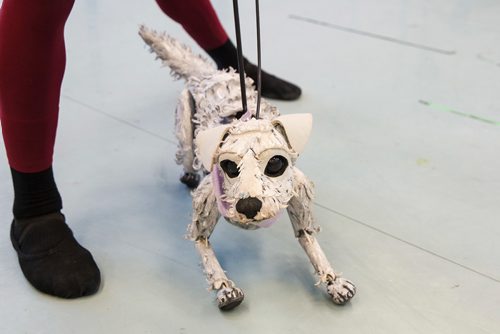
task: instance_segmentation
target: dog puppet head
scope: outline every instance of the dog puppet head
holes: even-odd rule
[[[312,125],[312,114],[293,114],[279,117],[272,119],[252,119],[245,121],[236,121],[232,123],[211,128],[199,132],[196,138],[197,151],[204,167],[211,172],[214,189],[220,213],[230,222],[240,227],[248,229],[254,229],[264,226],[269,226],[283,209],[287,207],[289,201],[294,194],[294,165],[299,153],[303,150],[311,131]]]

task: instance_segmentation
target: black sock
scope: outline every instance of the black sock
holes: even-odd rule
[[[280,100],[295,100],[299,98],[301,94],[301,89],[297,86],[284,80],[270,74],[262,70],[261,72],[262,96],[269,98]],[[207,52],[212,59],[216,62],[218,69],[225,69],[231,66],[238,71],[237,50],[229,38],[228,41],[219,47],[208,51]],[[255,84],[257,81],[257,66],[251,63],[245,58],[244,61],[244,67],[246,75],[254,80]]]
[[[221,70],[229,67],[233,67],[234,69],[238,70],[237,49],[229,38],[226,43],[214,49],[206,51],[209,55],[217,64],[217,68]]]
[[[11,227],[11,241],[18,255],[20,266],[26,278],[34,287],[43,292],[65,298],[74,298],[93,294],[98,290],[100,283],[100,272],[91,254],[76,241],[72,232],[65,222],[65,218],[60,211],[62,207],[62,201],[56,186],[51,168],[41,172],[35,173],[21,173],[11,168],[15,196],[13,210],[15,218]]]
[[[32,217],[60,211],[62,208],[62,201],[53,177],[52,167],[43,171],[35,173],[27,173],[19,172],[11,168],[12,177],[14,188],[14,196],[15,194],[13,209],[14,217],[19,219]]]

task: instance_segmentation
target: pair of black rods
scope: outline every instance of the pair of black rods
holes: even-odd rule
[[[247,104],[245,83],[244,62],[243,58],[241,36],[239,15],[238,4],[238,0],[233,0],[233,4],[235,25],[237,45],[238,63],[238,70],[240,78],[240,84],[242,103],[242,107],[245,114],[247,111]],[[257,100],[256,113],[255,118],[259,119],[260,110],[261,92],[261,51],[260,28],[260,19],[259,0],[255,0],[256,12],[257,41],[258,64],[257,79]]]

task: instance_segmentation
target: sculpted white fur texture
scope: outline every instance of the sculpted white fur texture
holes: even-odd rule
[[[314,223],[312,212],[313,185],[295,165],[296,160],[307,142],[312,126],[312,116],[308,114],[279,115],[278,109],[262,99],[259,119],[255,118],[257,95],[250,77],[245,80],[248,109],[246,114],[241,113],[241,97],[239,75],[232,69],[225,71],[217,70],[211,62],[198,55],[194,55],[190,49],[171,37],[141,26],[139,34],[163,63],[170,68],[174,77],[184,79],[186,83],[176,108],[176,134],[179,141],[176,160],[184,169],[183,183],[193,188],[193,219],[188,228],[188,237],[194,242],[201,257],[209,287],[216,291],[218,305],[221,310],[230,310],[242,302],[244,294],[225,274],[209,242],[209,238],[221,216],[234,225],[246,229],[254,229],[270,226],[286,208],[296,236],[311,262],[319,279],[318,285],[326,285],[326,291],[336,304],[345,304],[355,295],[356,289],[352,283],[336,274],[313,235],[320,230]],[[207,173],[199,183],[199,173]]]

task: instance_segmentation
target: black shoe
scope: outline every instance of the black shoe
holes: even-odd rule
[[[301,89],[297,86],[293,84],[268,73],[262,70],[261,75],[262,96],[268,98],[272,99],[290,101],[298,99],[301,95]],[[236,47],[229,38],[223,45],[211,50],[207,50],[207,52],[211,58],[215,61],[219,70],[226,69],[231,67],[238,71],[238,60]],[[244,57],[244,69],[247,76],[253,79],[255,83],[255,87],[257,87],[257,66],[251,63]]]
[[[90,252],[81,246],[75,239],[71,230],[66,224],[64,215],[58,212],[30,218],[16,219],[12,222],[10,235],[13,246],[17,252],[21,268],[26,279],[39,291],[52,295],[64,298],[76,298],[93,294],[98,291],[100,284],[100,272]]]
[[[261,90],[262,96],[267,98],[279,100],[290,101],[297,100],[301,95],[301,89],[297,86],[293,84],[261,70]],[[246,75],[254,80],[255,86],[257,89],[257,74],[258,70],[257,66],[244,59],[244,67]]]

